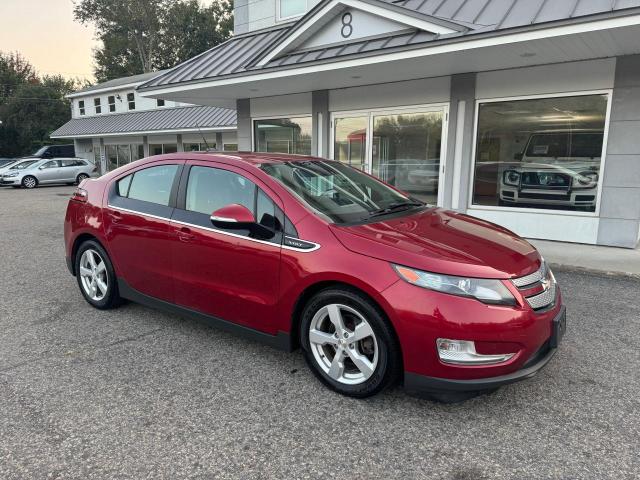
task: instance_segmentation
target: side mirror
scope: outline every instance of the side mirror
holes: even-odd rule
[[[514,160],[518,161],[522,161],[524,157],[524,153],[516,153],[514,156]]]
[[[234,228],[241,229],[245,229],[256,223],[256,221],[253,213],[243,205],[235,204],[231,204],[217,210],[212,213],[210,218],[212,223],[217,227],[230,229]]]

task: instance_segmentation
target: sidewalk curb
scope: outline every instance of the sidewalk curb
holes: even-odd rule
[[[579,273],[584,273],[601,276],[625,278],[640,281],[640,274],[628,272],[602,270],[558,263],[550,262],[550,266],[554,269],[561,271]]]

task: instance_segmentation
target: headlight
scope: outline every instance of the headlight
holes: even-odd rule
[[[444,293],[476,299],[486,304],[515,305],[517,303],[514,297],[505,285],[500,280],[488,279],[468,278],[452,276],[426,272],[397,265],[392,266],[402,279],[414,285],[424,288]]]
[[[508,170],[503,173],[503,181],[506,185],[515,186],[520,186],[520,182],[521,174],[513,170]]]
[[[597,184],[599,176],[598,173],[594,172],[587,171],[585,172],[581,172],[577,178],[578,182],[578,187],[594,188]]]
[[[6,174],[3,176],[7,178],[12,177],[17,177],[19,174],[19,172],[14,172]]]

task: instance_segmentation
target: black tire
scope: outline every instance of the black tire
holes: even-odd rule
[[[28,175],[23,178],[21,183],[23,188],[32,189],[38,186],[38,180],[34,177],[30,175]]]
[[[78,285],[83,296],[88,303],[94,307],[101,310],[106,310],[116,308],[122,304],[122,300],[119,294],[116,275],[111,261],[107,253],[99,243],[93,240],[88,240],[81,244],[75,256],[74,264],[74,268]],[[85,290],[81,274],[81,261],[83,254],[88,250],[92,250],[98,253],[104,263],[107,280],[107,292],[102,299],[98,300],[92,299]]]
[[[304,357],[311,370],[321,382],[329,388],[343,395],[358,398],[364,398],[372,396],[392,385],[397,381],[401,372],[402,361],[400,348],[393,329],[377,305],[360,292],[346,288],[329,288],[318,293],[311,298],[304,307],[301,318],[300,339]],[[310,328],[315,315],[322,309],[331,304],[343,305],[357,311],[369,324],[373,332],[377,346],[377,363],[370,377],[360,383],[354,385],[342,383],[331,377],[318,362],[312,349],[317,347],[312,346],[309,337]],[[345,356],[345,365],[351,362]]]
[[[76,184],[78,184],[78,185],[84,180],[90,178],[89,175],[82,173],[78,175],[76,179]]]

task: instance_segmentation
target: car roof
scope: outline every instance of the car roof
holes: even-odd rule
[[[327,161],[327,159],[309,156],[288,154],[272,153],[242,152],[181,152],[150,157],[147,160],[167,160],[171,159],[188,160],[208,160],[214,162],[220,162],[229,164],[246,165],[258,167],[265,164],[280,164],[294,162],[323,161]]]

